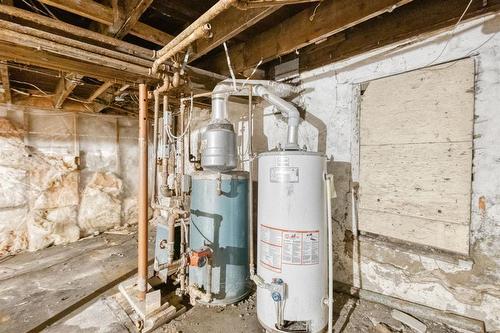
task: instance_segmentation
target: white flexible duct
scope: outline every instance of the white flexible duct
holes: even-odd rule
[[[267,80],[247,80],[243,79],[233,80],[228,79],[219,83],[212,92],[212,118],[211,123],[219,123],[228,122],[227,109],[227,100],[229,96],[248,96],[249,92],[249,87],[251,87],[253,96],[258,96],[275,106],[284,116],[288,117],[288,131],[286,149],[293,150],[299,149],[298,142],[298,127],[300,115],[298,110],[293,104],[286,101],[282,98],[298,92],[298,89],[294,86]]]

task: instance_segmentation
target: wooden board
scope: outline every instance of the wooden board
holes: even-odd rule
[[[360,195],[362,208],[453,223],[462,224],[470,224],[470,187],[472,150],[470,143],[427,143],[422,144],[366,146],[361,148],[360,162],[364,169],[361,173],[360,182],[363,190]]]
[[[442,142],[471,142],[473,123],[474,85],[474,65],[472,59],[465,59],[453,64],[445,64],[369,82],[369,88],[362,97],[361,130],[361,145],[367,145]]]
[[[361,230],[401,240],[459,253],[467,255],[469,246],[469,225],[463,225],[452,223],[445,223],[435,220],[418,218],[402,215],[388,213],[360,208],[358,213],[359,222],[363,221],[362,226],[360,225]]]
[[[61,318],[80,306],[96,297],[113,286],[135,273],[137,264],[137,241],[135,235],[116,235],[104,234],[94,238],[87,239],[65,246],[59,246],[32,253],[25,253],[7,259],[0,263],[0,333],[38,331]],[[153,245],[152,236],[154,231],[150,233],[150,245]],[[154,247],[150,246],[150,256]]]
[[[360,230],[468,255],[471,194],[473,116],[474,104],[474,62],[471,58],[459,61],[401,74],[369,82],[361,100],[360,119],[360,177],[359,226]]]

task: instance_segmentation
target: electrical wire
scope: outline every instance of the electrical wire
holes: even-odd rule
[[[25,0],[22,0],[23,3],[35,11],[39,13],[45,15],[43,16],[47,16],[47,13],[46,13],[38,8],[32,4],[31,4]]]
[[[11,90],[17,93],[28,96],[37,97],[41,97],[46,98],[54,96],[52,93],[52,95],[44,94],[46,95],[41,95],[30,93],[16,89],[17,88],[11,88]]]
[[[473,1],[474,0],[470,0],[468,4],[460,17],[450,32],[450,36],[447,40],[443,48],[436,58],[426,65],[424,66],[427,67],[433,64],[441,57],[448,46],[455,33],[456,29],[462,20],[469,9]]]
[[[44,8],[53,19],[58,20],[59,20],[45,4],[39,0],[39,2]]]
[[[42,89],[35,85],[28,82],[15,80],[12,79],[9,81],[17,83],[22,84],[28,85],[36,89],[42,93],[43,94],[47,96],[51,95],[51,94],[44,91]]]
[[[321,4],[321,0],[315,7],[312,14],[309,18],[309,20],[311,23],[314,19],[318,8]]]
[[[237,88],[236,84],[236,80],[234,72],[232,68],[231,63],[227,46],[226,42],[224,42],[223,45],[225,51],[227,63],[230,73],[231,77],[233,81],[233,87],[235,91]]]
[[[262,57],[255,67],[251,73],[247,78],[242,85],[242,89],[246,84],[253,76],[257,70],[260,65],[261,65],[263,61]]]
[[[193,107],[194,103],[193,98],[193,93],[191,93],[190,102],[190,110],[189,115],[188,122],[184,131],[181,135],[177,136],[173,135],[169,127],[167,127],[167,133],[170,139],[173,140],[178,140],[184,137],[190,128],[191,122],[192,121]]]
[[[18,69],[18,70],[30,72],[48,76],[56,78],[60,78],[60,75],[57,75],[41,71],[36,70],[31,68],[27,66],[23,66],[17,65],[10,63],[5,63],[8,67]]]

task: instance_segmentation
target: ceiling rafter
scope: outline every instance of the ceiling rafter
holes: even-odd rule
[[[74,89],[78,86],[79,82],[84,76],[78,74],[70,73],[61,77],[57,85],[54,95],[53,101],[55,109],[60,109],[65,101],[69,96]]]
[[[117,38],[121,39],[127,35],[139,21],[139,20],[142,15],[148,8],[152,4],[153,0],[112,0],[113,6],[114,22],[109,28],[110,34]]]
[[[0,73],[3,89],[3,99],[4,103],[10,104],[12,100],[11,95],[10,85],[9,70],[8,65],[5,63],[0,63]]]
[[[240,43],[231,48],[230,53],[234,71],[240,73],[247,69],[254,67],[261,60],[265,62],[294,51],[305,46],[322,40],[334,34],[356,25],[412,1],[413,0],[335,0],[335,1],[322,1],[319,6],[313,6],[306,9],[265,31],[245,42]],[[201,66],[220,73],[228,73],[226,55],[222,52],[204,61]]]
[[[197,59],[209,52],[226,41],[236,36],[248,28],[256,24],[263,19],[277,11],[282,6],[272,6],[270,7],[244,10],[240,10],[234,7],[227,10],[215,17],[210,23],[212,27],[212,37],[208,39],[199,39],[194,44],[194,54],[190,55],[190,60],[192,61]]]
[[[97,22],[110,26],[114,25],[114,16],[112,8],[101,4],[92,0],[38,0],[43,3],[90,19]],[[156,44],[161,45],[165,45],[175,37],[139,21],[130,30],[131,34]]]

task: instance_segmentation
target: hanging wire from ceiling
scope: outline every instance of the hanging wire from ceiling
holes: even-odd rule
[[[445,44],[443,48],[436,58],[434,58],[431,62],[424,66],[427,67],[435,63],[443,55],[455,33],[458,26],[461,22],[469,9],[473,1],[474,0],[470,0],[462,14],[450,32],[450,35]]]
[[[40,1],[38,1],[51,17],[56,20],[59,20],[53,13],[43,2],[39,0]]]
[[[321,4],[323,2],[319,1],[317,5],[315,7],[312,14],[309,18],[309,21],[312,22],[314,20],[317,10]]]
[[[225,51],[227,63],[230,73],[231,77],[233,81],[233,87],[235,91],[237,90],[236,81],[235,75],[232,67],[226,42],[224,42],[223,45]]]
[[[28,82],[16,80],[11,79],[10,81],[15,83],[27,85],[32,87],[39,91],[46,96],[50,96],[51,94],[46,92],[34,84]]]

